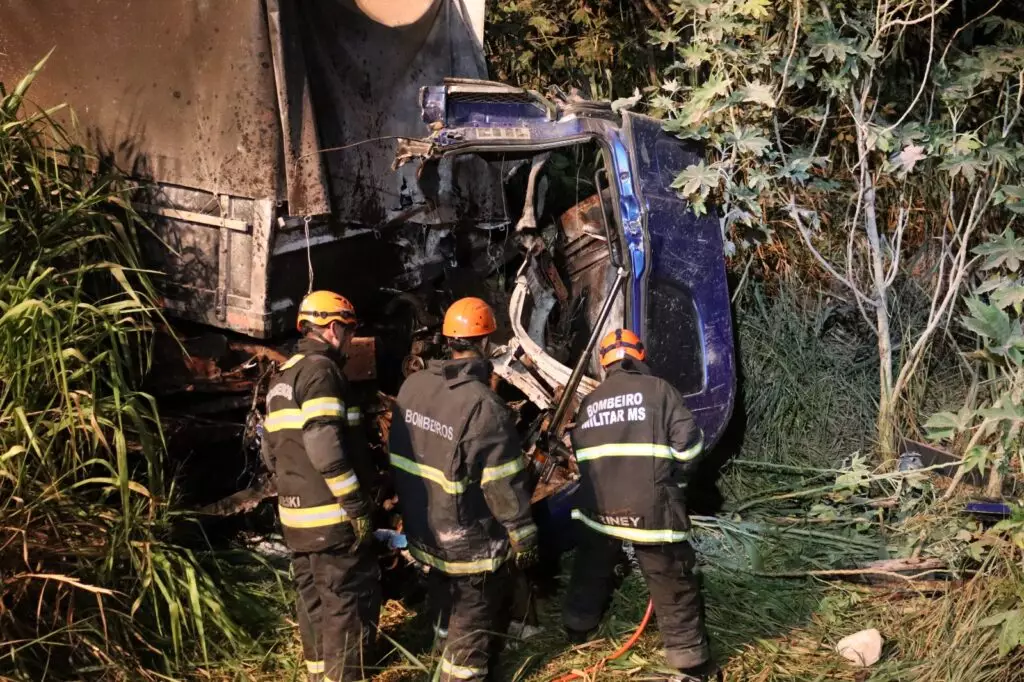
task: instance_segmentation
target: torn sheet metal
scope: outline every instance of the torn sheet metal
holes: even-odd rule
[[[527,260],[519,270],[509,306],[509,319],[513,330],[514,338],[505,348],[503,353],[492,359],[495,373],[524,392],[536,404],[543,409],[552,408],[554,400],[538,379],[515,357],[518,349],[528,355],[540,380],[554,388],[564,386],[572,373],[571,369],[553,359],[536,340],[532,339],[522,322],[530,288],[526,271],[531,261]],[[584,376],[577,390],[577,396],[582,397],[595,390],[599,382]]]

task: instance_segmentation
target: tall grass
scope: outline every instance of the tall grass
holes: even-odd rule
[[[0,86],[0,576],[0,677],[29,680],[64,679],[147,679],[184,674],[245,653],[254,640],[243,619],[269,617],[249,588],[253,580],[239,576],[251,559],[224,562],[200,543],[176,544],[190,519],[172,510],[173,487],[165,477],[164,445],[154,399],[137,389],[150,364],[150,332],[158,315],[150,274],[141,268],[136,233],[145,227],[127,200],[130,187],[116,171],[102,169],[51,117],[52,112],[30,111],[24,99],[42,63],[10,92]]]

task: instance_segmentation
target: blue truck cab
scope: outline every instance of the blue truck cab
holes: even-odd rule
[[[648,348],[648,360],[654,372],[672,383],[681,393],[704,433],[707,448],[719,440],[730,418],[736,395],[736,369],[730,304],[721,231],[716,218],[694,216],[685,199],[669,186],[677,173],[697,159],[697,153],[663,130],[659,120],[628,111],[614,111],[610,105],[566,97],[548,98],[519,88],[483,81],[451,80],[440,86],[422,88],[419,95],[423,119],[431,131],[419,156],[437,160],[468,154],[490,155],[534,154],[534,161],[552,151],[592,143],[598,151],[605,199],[600,210],[612,234],[607,237],[613,258],[626,270],[626,284],[605,328],[624,326],[637,332]],[[543,339],[519,339],[518,355],[529,354],[535,369],[548,374],[552,384],[564,385],[565,371],[559,372],[543,354]],[[594,363],[577,392],[591,391],[597,374]],[[536,337],[537,326],[525,319],[518,333]],[[506,368],[497,360],[496,369],[507,379],[524,375]],[[524,266],[527,291],[537,293]],[[512,320],[525,310],[515,309],[513,296]],[[590,291],[591,299],[600,299],[602,292]],[[539,404],[544,396],[535,397],[526,391]]]

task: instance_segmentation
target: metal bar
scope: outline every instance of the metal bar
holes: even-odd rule
[[[594,176],[594,182],[603,225],[605,231],[611,262],[616,268],[622,268],[622,264],[621,253],[615,248],[612,234],[610,224],[607,217],[607,212],[602,191],[601,183],[599,178],[603,175],[607,182],[607,172],[605,168],[601,167],[596,170]]]
[[[218,243],[218,258],[217,287],[215,305],[215,314],[220,322],[225,322],[227,318],[227,298],[230,285],[230,269],[231,231],[223,225],[219,228]],[[231,215],[232,199],[227,195],[220,195],[219,202],[221,215]]]
[[[625,269],[620,266],[617,270],[616,278],[604,302],[601,310],[593,326],[591,335],[584,350],[581,354],[566,384],[551,421],[551,430],[558,433],[566,412],[577,387],[583,376],[584,370],[590,355],[597,343],[611,309],[616,298],[627,277]]]
[[[250,224],[243,220],[219,217],[201,213],[170,208],[148,204],[137,203],[133,205],[138,212],[155,215],[177,220],[227,229],[242,232],[248,232]]]

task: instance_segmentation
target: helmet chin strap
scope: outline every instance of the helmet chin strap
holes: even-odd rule
[[[324,327],[316,327],[311,331],[310,336],[314,337],[317,340],[329,346],[333,349],[335,345],[325,338],[321,331]]]

